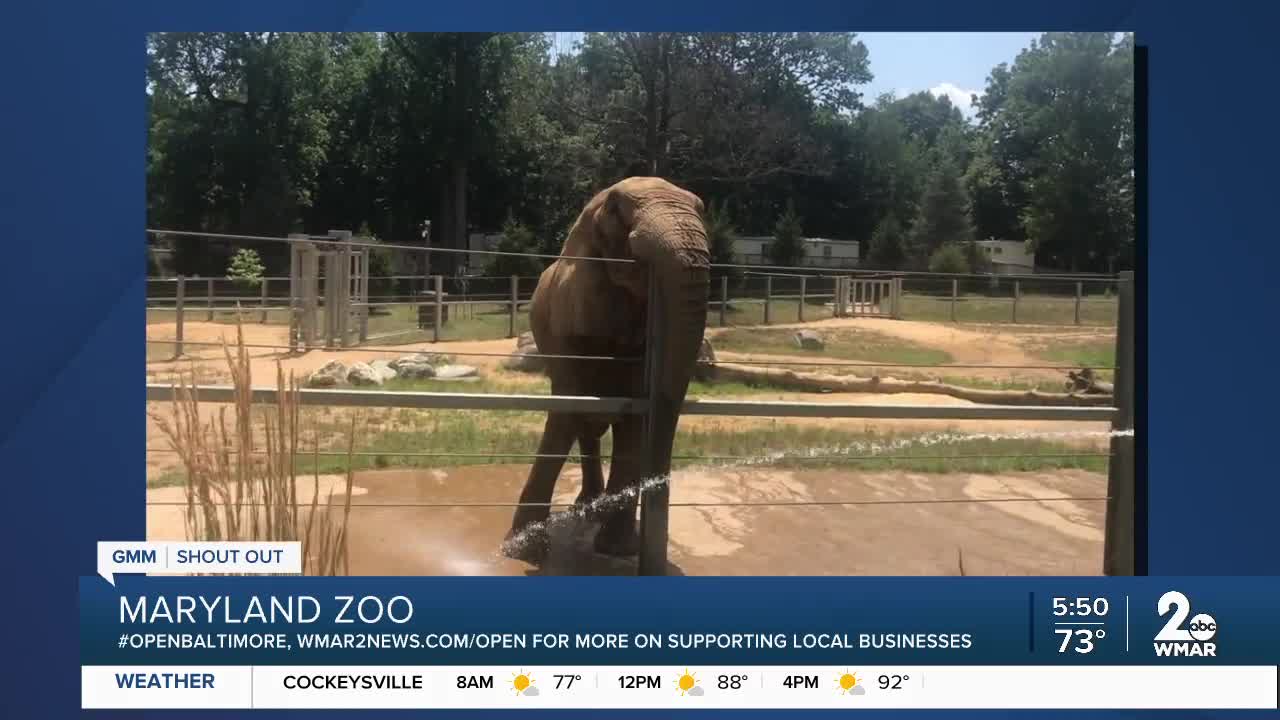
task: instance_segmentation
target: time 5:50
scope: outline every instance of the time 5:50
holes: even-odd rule
[[[1083,617],[1094,616],[1102,617],[1109,613],[1109,601],[1104,597],[1093,598],[1079,597],[1075,598],[1053,597],[1053,614],[1058,617],[1071,615]]]

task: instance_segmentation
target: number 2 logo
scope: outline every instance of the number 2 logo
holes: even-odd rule
[[[1155,641],[1191,641],[1192,637],[1190,632],[1182,627],[1190,612],[1190,601],[1183,593],[1176,591],[1170,591],[1162,595],[1157,604],[1158,614],[1163,617],[1173,609],[1173,614],[1155,637]]]
[[[1160,598],[1157,604],[1158,615],[1164,616],[1172,611],[1170,618],[1155,637],[1156,642],[1206,642],[1215,636],[1218,628],[1215,619],[1210,615],[1202,613],[1191,618],[1190,626],[1184,629],[1184,625],[1191,611],[1191,603],[1183,593],[1176,591],[1169,591]]]

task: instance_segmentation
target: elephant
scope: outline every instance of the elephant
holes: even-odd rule
[[[661,365],[652,387],[653,476],[668,476],[676,428],[705,329],[711,260],[704,222],[705,205],[697,195],[660,177],[628,177],[599,192],[588,201],[571,228],[559,257],[541,273],[530,305],[530,325],[539,354],[639,359],[645,354],[649,283],[657,282],[655,296],[662,307],[655,332],[662,333]],[[599,513],[600,526],[593,543],[596,552],[612,556],[634,556],[640,551],[636,520],[637,492],[619,493],[641,482],[645,437],[643,416],[548,412],[539,446],[502,548],[505,555],[536,563],[543,561],[549,545],[545,525],[558,476],[576,440],[582,456],[583,485],[576,504],[586,506],[607,490],[610,506]],[[553,394],[640,398],[646,393],[644,362],[548,357],[545,362]],[[612,428],[614,446],[606,488],[600,460],[600,438]],[[627,259],[630,264],[577,258]]]

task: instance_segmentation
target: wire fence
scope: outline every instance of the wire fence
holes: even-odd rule
[[[1134,375],[1132,337],[1132,273],[1113,278],[946,276],[917,273],[834,272],[807,267],[715,265],[717,273],[708,297],[708,327],[755,327],[844,316],[936,319],[939,314],[954,322],[1042,322],[1068,311],[1072,325],[1088,325],[1107,317],[1117,326],[1116,363],[1095,368],[1114,372],[1113,403],[1104,406],[882,405],[690,399],[681,414],[735,417],[1101,422],[1110,424],[1108,452],[958,453],[889,456],[881,452],[789,457],[800,462],[941,461],[1031,458],[1106,459],[1108,471],[1107,493],[1088,496],[1049,495],[1013,498],[806,499],[671,501],[666,481],[646,488],[640,495],[642,545],[638,569],[642,575],[666,571],[668,514],[671,507],[800,507],[1028,502],[1106,502],[1104,570],[1111,575],[1132,573],[1134,498],[1132,404]],[[467,277],[390,275],[365,278],[365,294],[357,301],[337,300],[319,277],[316,307],[322,312],[334,308],[368,323],[378,311],[418,310],[417,332],[423,332],[421,308],[432,308],[430,340],[441,341],[477,333],[459,328],[490,315],[489,330],[511,338],[527,326],[527,308],[536,279],[529,277]],[[645,356],[545,355],[553,360],[642,363],[649,397],[618,397],[407,392],[348,389],[305,389],[296,392],[299,405],[340,407],[603,414],[641,418],[648,434],[657,411],[652,378],[661,371],[663,337],[655,331],[663,310],[651,290]],[[187,340],[182,336],[183,316],[193,312],[207,320],[240,321],[256,313],[261,324],[290,324],[290,343],[245,343],[246,348],[293,352],[301,349],[292,333],[298,314],[297,276],[262,279],[252,294],[243,282],[214,278],[149,279],[148,323],[156,312],[174,315],[177,337],[148,343],[176,347],[221,347],[224,343]],[[318,447],[298,453],[315,457],[473,459],[538,461],[584,460],[583,453],[339,451]],[[957,365],[951,363],[787,360],[746,354],[742,360],[762,365],[827,367],[1064,370],[1078,365],[1057,364]],[[351,503],[356,508],[562,507],[568,504],[549,502],[423,502]],[[673,453],[669,460],[747,465],[779,461],[777,455]],[[406,338],[401,347],[371,348],[378,334],[361,325],[357,347],[348,347],[346,331],[328,351],[401,353],[418,343]],[[547,259],[555,256],[446,249],[343,241],[345,247],[420,252],[455,252]],[[277,238],[149,230],[148,234],[256,242],[333,242],[333,238]],[[203,402],[235,401],[234,387],[200,386],[194,389]],[[174,400],[177,390],[172,386],[148,383],[148,401]],[[664,465],[647,439],[642,464],[650,469]],[[253,388],[252,403],[276,401],[278,390]],[[509,353],[448,350],[452,356],[509,357]],[[569,258],[576,261],[628,262],[616,259]],[[351,277],[339,274],[333,278],[344,287]],[[186,505],[178,502],[151,501],[148,505]],[[1083,310],[1093,304],[1106,308],[1095,313]],[[173,451],[148,447],[149,455]],[[454,333],[442,332],[452,321]]]
[[[1116,278],[1092,275],[967,275],[905,271],[884,271],[728,263],[712,265],[714,276],[708,307],[709,327],[753,327],[761,325],[803,323],[845,315],[978,324],[1021,324],[1114,327],[1116,320]],[[499,339],[528,331],[528,307],[538,279],[535,275],[496,276],[484,273],[456,276],[386,272],[385,266],[378,272],[366,272],[367,298],[353,307],[365,317],[359,342],[377,344],[423,340]],[[287,326],[293,318],[294,293],[288,276],[274,275],[250,282],[214,277],[152,278],[147,282],[148,322],[172,324],[179,313],[198,321],[231,323],[240,320]],[[235,248],[305,241],[410,256],[435,254],[515,257],[544,263],[554,259],[583,260],[587,258],[369,242],[330,235],[287,238],[150,229],[149,237],[191,241],[198,238],[228,244],[225,255]],[[842,304],[840,293],[856,295],[866,281],[889,280],[896,285],[892,300],[881,294]],[[325,273],[318,280],[318,313],[327,314]],[[439,328],[430,327],[433,307],[443,318]],[[592,258],[595,262],[628,263],[621,258]]]

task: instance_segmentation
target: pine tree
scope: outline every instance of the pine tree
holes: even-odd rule
[[[937,248],[930,256],[928,262],[928,271],[936,273],[959,274],[968,274],[971,269],[964,248],[957,243],[947,242]]]
[[[510,213],[502,228],[502,237],[495,249],[500,252],[509,253],[538,253],[540,249],[537,238],[529,227],[516,220]],[[488,273],[498,277],[506,277],[514,275],[524,277],[535,277],[541,274],[544,265],[537,258],[521,257],[510,255],[500,255],[494,257]]]
[[[248,289],[256,289],[261,282],[264,272],[264,267],[258,254],[255,250],[247,248],[241,248],[232,258],[227,271],[227,277],[235,282],[238,286]]]
[[[769,255],[771,263],[778,266],[791,266],[798,265],[805,255],[804,239],[801,219],[796,213],[793,202],[789,200],[786,212],[778,219],[774,233],[774,240],[769,247]]]
[[[729,212],[723,203],[712,202],[707,209],[704,221],[710,253],[710,257],[712,265],[735,265],[737,231],[733,223]],[[714,277],[728,276],[733,280],[741,275],[741,269],[729,267],[713,268]]]
[[[929,257],[945,243],[965,244],[971,240],[973,233],[967,198],[957,170],[950,158],[940,155],[926,182],[919,204],[919,214],[913,226],[908,251],[910,262],[918,266],[924,265]]]
[[[903,270],[907,258],[905,234],[900,223],[894,214],[890,211],[877,226],[872,236],[869,250],[867,256],[867,266],[873,269],[892,270]]]

